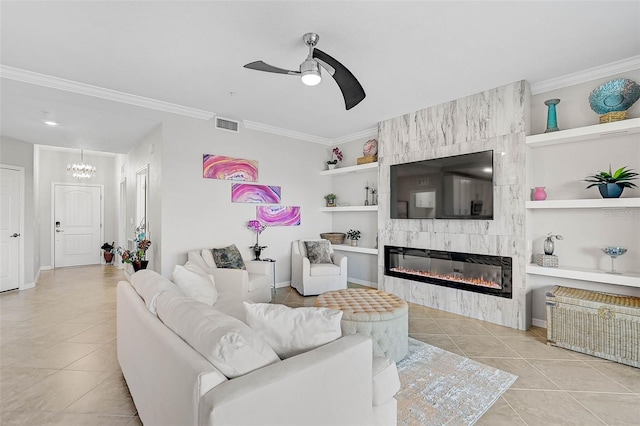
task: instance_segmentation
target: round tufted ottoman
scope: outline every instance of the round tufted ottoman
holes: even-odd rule
[[[374,289],[344,289],[323,293],[316,298],[315,306],[343,310],[343,317],[341,323],[343,335],[354,334],[358,333],[372,337],[374,355],[384,356],[395,361],[401,360],[408,353],[408,306],[406,302],[392,294]]]

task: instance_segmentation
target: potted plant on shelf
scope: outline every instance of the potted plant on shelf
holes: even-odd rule
[[[113,260],[115,245],[114,247],[114,242],[110,243],[106,242],[100,247],[103,251],[103,256],[107,264],[111,264]]]
[[[247,228],[252,230],[256,232],[256,243],[250,247],[253,251],[255,256],[254,260],[259,261],[261,253],[263,249],[267,248],[267,246],[259,246],[259,234],[266,229],[266,225],[262,224],[259,220],[249,220]]]
[[[131,264],[135,272],[141,269],[146,269],[148,265],[148,260],[146,260],[146,253],[152,242],[147,238],[145,218],[143,219],[140,225],[135,228],[135,250],[124,249],[121,247],[117,247],[117,252],[121,257],[122,263],[127,263]]]
[[[326,195],[325,194],[326,206],[329,207],[334,207],[336,206],[335,201],[337,197],[335,194],[331,193]]]
[[[633,169],[629,169],[625,166],[618,169],[612,174],[611,164],[608,172],[601,171],[594,175],[588,176],[584,181],[592,183],[586,189],[597,186],[603,198],[619,198],[625,188],[637,188],[637,186],[630,181],[637,179],[638,173],[634,172]]]
[[[337,165],[337,163],[342,161],[343,157],[343,155],[341,151],[338,147],[334,147],[332,150],[332,159],[327,161],[326,163],[328,167],[329,170],[334,169]]]
[[[357,246],[358,241],[361,237],[361,231],[357,230],[350,229],[347,233],[347,239],[351,240],[351,243],[350,241],[351,246]]]

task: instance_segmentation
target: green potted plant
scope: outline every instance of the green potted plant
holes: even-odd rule
[[[634,172],[633,169],[629,169],[625,166],[618,169],[612,174],[611,164],[608,172],[601,171],[594,175],[588,176],[584,181],[591,183],[586,189],[597,186],[603,198],[619,198],[625,188],[637,188],[637,186],[630,181],[637,179],[638,173]]]
[[[324,196],[324,199],[325,197],[327,207],[335,207],[335,201],[337,197],[335,194],[331,193]]]
[[[114,242],[110,243],[106,242],[100,247],[103,251],[103,256],[105,260],[106,263],[108,264],[112,263],[114,254]]]
[[[343,154],[339,148],[335,146],[332,150],[332,159],[327,161],[326,162],[329,170],[334,169],[339,161],[341,162],[343,158]]]
[[[347,239],[351,240],[350,244],[353,246],[357,246],[357,242],[361,237],[361,231],[357,230],[350,229],[347,233]]]

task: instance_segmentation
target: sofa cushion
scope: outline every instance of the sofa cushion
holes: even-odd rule
[[[337,276],[341,275],[341,270],[340,266],[333,264],[310,264],[310,276]]]
[[[146,307],[151,313],[156,314],[156,300],[159,293],[163,291],[167,291],[175,295],[184,296],[184,294],[178,286],[165,277],[150,269],[144,269],[132,274],[130,280],[132,286],[145,303]]]
[[[373,406],[377,406],[382,405],[394,397],[401,387],[397,370],[396,363],[388,358],[380,356],[374,356],[372,366],[373,379],[372,396]]]
[[[201,256],[207,266],[211,268],[215,268],[217,267],[215,261],[213,257],[212,250],[210,249],[203,249],[201,252]]]
[[[204,357],[226,377],[233,378],[241,376],[264,366],[280,361],[279,357],[258,334],[245,324],[235,318],[224,314],[202,303],[188,297],[179,297],[163,292],[158,297],[157,304],[158,316],[164,324]]]
[[[217,301],[217,293],[213,276],[206,274],[202,269],[192,262],[188,261],[184,266],[178,265],[174,266],[173,279],[177,286],[181,288],[185,295],[211,306]]]
[[[327,240],[320,240],[318,241],[305,241],[305,245],[308,258],[311,264],[332,264],[330,248],[330,242]]]
[[[254,330],[259,333],[281,358],[288,358],[326,344],[341,337],[341,325],[342,311],[333,309],[309,307],[291,308],[284,305],[259,303],[252,304],[244,302],[247,323]]]
[[[246,269],[241,255],[235,244],[233,244],[224,248],[216,248],[212,249],[212,254],[215,264],[218,268],[239,269]]]

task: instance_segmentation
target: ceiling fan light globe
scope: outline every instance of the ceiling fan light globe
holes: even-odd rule
[[[321,81],[321,77],[319,73],[309,72],[305,73],[303,73],[301,78],[303,83],[308,86],[314,86],[320,83]]]
[[[318,64],[315,60],[311,59],[307,59],[302,63],[300,67],[301,75],[302,82],[306,85],[310,86],[314,86],[320,83],[321,79],[320,69]]]

